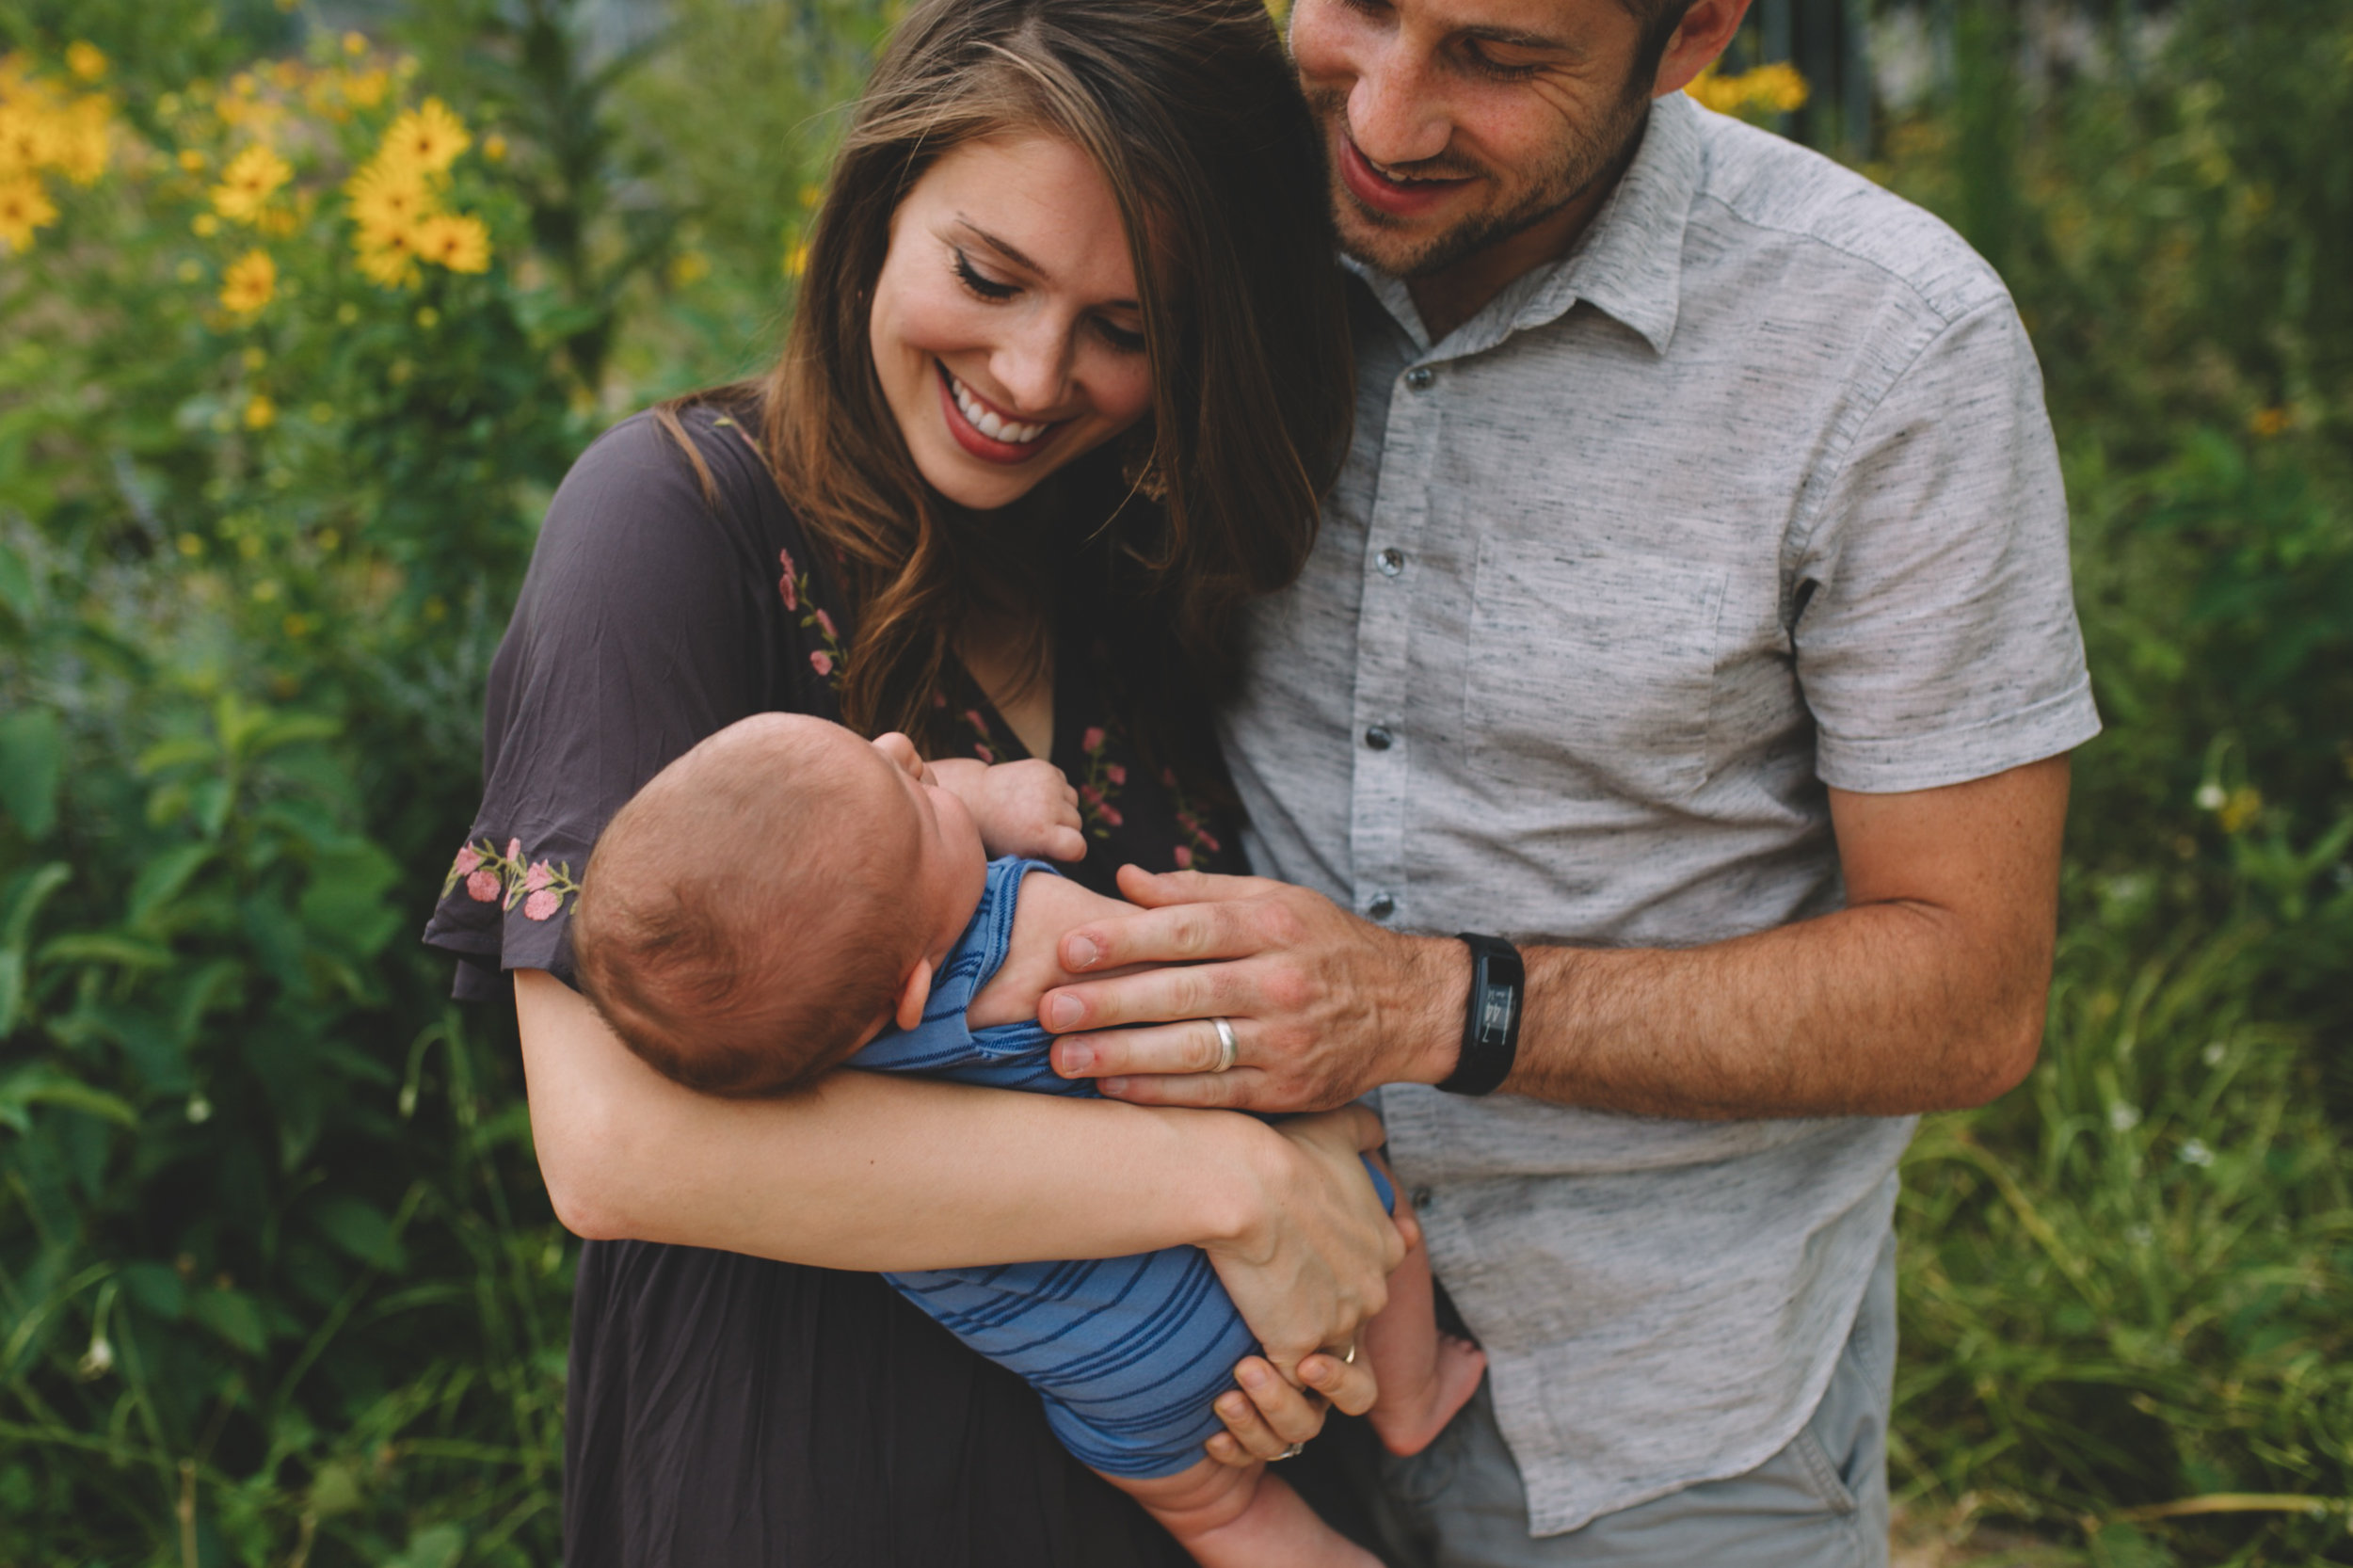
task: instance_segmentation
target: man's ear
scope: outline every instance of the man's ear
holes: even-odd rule
[[[1750,8],[1751,0],[1698,0],[1689,8],[1663,54],[1654,84],[1652,97],[1661,97],[1685,88],[1720,56],[1737,34]]]
[[[919,960],[904,984],[896,1000],[893,1020],[900,1030],[913,1030],[921,1022],[923,1007],[928,999],[933,978],[933,966],[928,956]]]

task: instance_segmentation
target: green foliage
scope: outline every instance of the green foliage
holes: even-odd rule
[[[1897,1478],[1919,1502],[2055,1533],[2098,1564],[2352,1562],[2353,1203],[2342,1150],[2353,1117],[2353,993],[2343,983],[2353,912],[2353,313],[2321,278],[2353,275],[2353,122],[2339,85],[2353,56],[2353,19],[2339,5],[2183,0],[2160,37],[2118,7],[2089,68],[2057,82],[2019,71],[2019,9],[1974,0],[1955,8],[1951,80],[1924,114],[1891,128],[1878,177],[1944,214],[2001,264],[2038,342],[2075,513],[2076,589],[2106,733],[2079,755],[2059,966],[2045,1059],[2026,1089],[1987,1111],[1930,1122],[1908,1166]]]

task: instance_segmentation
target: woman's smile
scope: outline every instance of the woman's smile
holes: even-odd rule
[[[943,414],[951,433],[967,451],[985,461],[1009,464],[1026,462],[1039,454],[1048,438],[1064,421],[1021,422],[983,397],[950,371],[944,362],[936,364],[942,393]]]

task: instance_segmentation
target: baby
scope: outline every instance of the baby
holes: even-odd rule
[[[1034,1014],[1042,993],[1069,980],[1055,957],[1065,931],[1128,906],[1084,889],[1021,854],[1081,855],[1075,793],[1050,763],[921,762],[904,736],[869,743],[837,725],[801,715],[763,714],[730,726],[670,764],[616,816],[595,848],[572,933],[581,986],[636,1054],[682,1085],[726,1096],[786,1093],[841,1064],[1035,1092],[1093,1096],[1093,1081],[1057,1077]],[[892,1273],[891,1284],[974,1349],[1024,1377],[1044,1396],[1049,1427],[1075,1455],[1141,1502],[1206,1568],[1373,1564],[1260,1464],[1240,1469],[1207,1459],[1200,1445],[1221,1427],[1210,1406],[1257,1343],[1200,1249],[1183,1246],[1135,1257]],[[1476,1347],[1436,1333],[1428,1261],[1410,1214],[1373,1168],[1411,1245],[1362,1341],[1382,1390],[1369,1419],[1392,1452],[1418,1452],[1474,1392],[1485,1361]]]

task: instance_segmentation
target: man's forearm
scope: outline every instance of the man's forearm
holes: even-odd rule
[[[1599,1110],[1691,1119],[1905,1113],[1984,1103],[2013,1086],[2032,1064],[2041,1038],[2048,953],[1989,952],[1948,914],[1922,904],[1869,904],[1726,942],[1688,950],[1529,949],[1525,1022],[1516,1064],[1504,1092]]]

